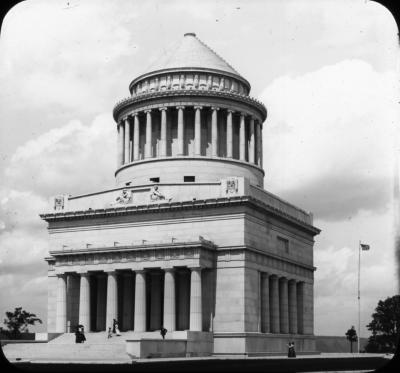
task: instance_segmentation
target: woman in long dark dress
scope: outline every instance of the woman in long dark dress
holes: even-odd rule
[[[75,336],[75,342],[77,343],[81,343],[81,336],[80,325],[78,325],[76,329]]]
[[[296,356],[295,350],[294,347],[294,342],[289,342],[288,347],[288,357],[291,358],[295,358]]]

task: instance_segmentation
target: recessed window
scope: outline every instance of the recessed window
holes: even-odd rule
[[[152,177],[154,178],[150,178],[151,183],[152,182],[159,183],[160,179],[159,177]]]
[[[278,236],[277,238],[278,250],[287,253],[289,253],[289,241],[287,239]]]
[[[195,176],[184,176],[184,182],[194,182],[195,180]]]

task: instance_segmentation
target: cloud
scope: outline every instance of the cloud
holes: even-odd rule
[[[61,127],[55,128],[24,144],[17,149],[5,171],[6,180],[9,185],[19,186],[23,188],[27,188],[41,196],[47,197],[61,193],[79,194],[111,186],[113,182],[113,172],[116,167],[116,133],[115,124],[110,114],[103,114],[96,117],[89,126],[85,126],[79,120],[74,120]]]
[[[327,66],[316,71],[295,77],[288,75],[276,79],[261,93],[261,98],[270,112],[264,128],[264,167],[266,171],[266,188],[278,193],[293,203],[307,203],[313,198],[313,207],[322,219],[339,219],[349,214],[354,214],[361,209],[380,209],[390,201],[390,182],[393,170],[394,149],[397,137],[395,126],[399,118],[397,109],[398,93],[397,79],[393,73],[377,73],[368,63],[358,60],[346,60],[334,65]]]

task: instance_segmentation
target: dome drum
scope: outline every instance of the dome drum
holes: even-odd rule
[[[241,94],[248,95],[250,91],[250,86],[246,80],[232,74],[222,73],[219,71],[212,71],[208,70],[202,71],[198,69],[175,69],[171,69],[167,72],[158,72],[144,75],[136,79],[130,84],[129,89],[133,97],[143,94],[152,92],[183,89],[196,90],[204,90],[223,91]]]

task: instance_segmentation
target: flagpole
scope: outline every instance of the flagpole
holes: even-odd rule
[[[358,267],[358,336],[357,340],[358,354],[360,351],[360,257],[361,245],[361,241],[359,241],[359,248]]]

